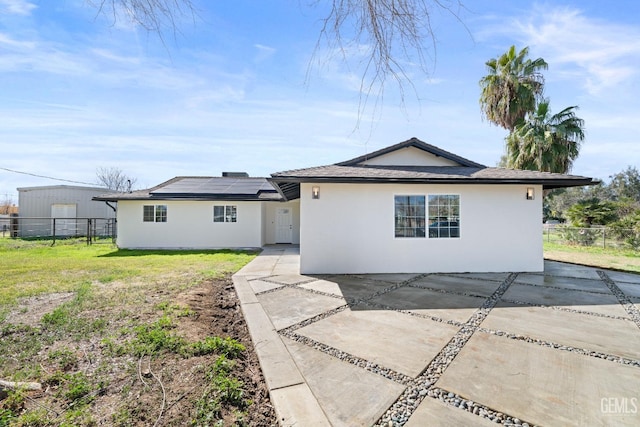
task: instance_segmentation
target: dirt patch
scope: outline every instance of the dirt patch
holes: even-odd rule
[[[7,317],[1,339],[13,340],[17,343],[33,340],[43,344],[33,356],[28,356],[29,363],[40,368],[39,380],[45,385],[42,392],[27,392],[27,398],[10,408],[15,415],[31,411],[38,411],[47,423],[37,425],[58,425],[64,422],[74,425],[163,426],[191,425],[197,417],[211,383],[208,373],[220,355],[214,354],[187,357],[174,352],[163,353],[158,356],[135,357],[128,354],[119,354],[114,348],[132,337],[118,332],[133,324],[151,324],[168,312],[158,307],[158,301],[165,301],[172,311],[175,327],[172,332],[189,342],[196,342],[208,337],[233,338],[247,349],[233,359],[230,376],[241,382],[243,405],[221,404],[210,424],[202,422],[197,425],[217,425],[216,420],[222,420],[223,425],[275,426],[277,421],[255,351],[230,278],[219,280],[209,280],[197,286],[178,293],[155,295],[147,295],[148,302],[128,309],[116,305],[79,313],[76,322],[91,325],[106,323],[100,334],[59,334],[41,338],[49,332],[40,323],[43,316],[73,298],[74,294],[51,294],[21,301],[20,306]],[[93,389],[81,400],[89,409],[69,420],[69,401],[62,398],[69,392],[69,377],[85,376]],[[5,366],[4,372],[21,369],[20,359],[9,361],[16,366]],[[8,404],[6,399],[0,402],[0,413]],[[24,328],[14,325],[30,325]]]
[[[76,294],[72,292],[58,293],[44,294],[19,300],[17,307],[10,312],[5,321],[12,324],[33,326],[34,327],[39,324],[44,314],[49,313],[62,304],[72,299]]]

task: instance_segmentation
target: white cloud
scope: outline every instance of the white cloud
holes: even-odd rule
[[[36,5],[28,1],[24,0],[0,0],[0,13],[7,13],[11,14],[27,16],[31,14],[31,11],[37,7]]]
[[[535,7],[529,18],[513,20],[506,30],[518,34],[524,43],[540,54],[548,63],[560,68],[559,74],[575,77],[578,72],[582,80],[582,85],[592,94],[597,94],[612,87],[619,85],[637,74],[637,65],[640,60],[640,28],[606,21],[586,16],[579,10],[566,7],[561,8]]]
[[[254,44],[254,46],[257,50],[258,52],[255,58],[256,63],[257,62],[261,62],[271,57],[276,53],[276,49],[265,45],[259,44]]]

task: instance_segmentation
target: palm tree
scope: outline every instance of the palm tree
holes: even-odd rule
[[[509,50],[497,58],[490,59],[486,64],[489,74],[480,80],[480,85],[482,89],[480,100],[482,113],[489,121],[508,130],[511,134],[519,121],[524,120],[526,114],[535,110],[537,101],[542,97],[544,82],[544,78],[540,71],[548,69],[548,64],[541,58],[533,60],[527,58],[529,51],[527,46],[517,53],[515,46],[511,46]]]
[[[581,143],[584,139],[584,121],[576,116],[577,106],[568,107],[556,114],[551,116],[548,100],[543,100],[538,106],[534,113],[528,115],[526,120],[520,122],[511,134],[506,138],[507,146],[507,163],[510,168],[543,171],[558,173],[566,173],[570,171],[573,162],[578,156]]]

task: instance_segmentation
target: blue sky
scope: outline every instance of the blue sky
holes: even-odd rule
[[[529,46],[531,58],[543,57],[549,64],[545,91],[554,113],[570,105],[579,105],[578,115],[586,121],[586,140],[572,173],[604,179],[630,166],[640,166],[637,132],[640,122],[640,1],[515,2],[511,0],[467,1],[459,14],[462,24],[446,13],[434,14],[435,48],[429,47],[428,74],[408,65],[416,91],[407,90],[403,104],[397,88],[390,83],[375,109],[372,99],[360,115],[358,55],[354,47],[350,68],[320,50],[320,61],[310,62],[326,9],[306,0],[239,0],[214,2],[195,0],[199,16],[179,21],[180,34],[164,33],[164,41],[124,21],[96,15],[96,9],[84,0],[35,1],[23,0],[0,0],[0,169],[0,198],[7,196],[17,202],[17,187],[72,183],[10,172],[5,169],[87,183],[95,182],[97,167],[117,167],[138,180],[138,187],[150,187],[178,175],[218,175],[223,171],[247,171],[253,176],[267,176],[272,172],[338,162],[414,137],[473,160],[493,167],[503,153],[505,131],[482,120],[478,100],[480,92],[478,82],[485,73],[485,61],[506,51],[510,45]]]

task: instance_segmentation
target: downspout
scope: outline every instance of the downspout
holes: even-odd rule
[[[112,228],[112,242],[115,243],[116,243],[116,237],[117,233],[116,229],[117,219],[117,208],[112,205],[111,205],[109,201],[105,201],[106,205],[110,207],[116,214],[116,218],[114,218]]]

